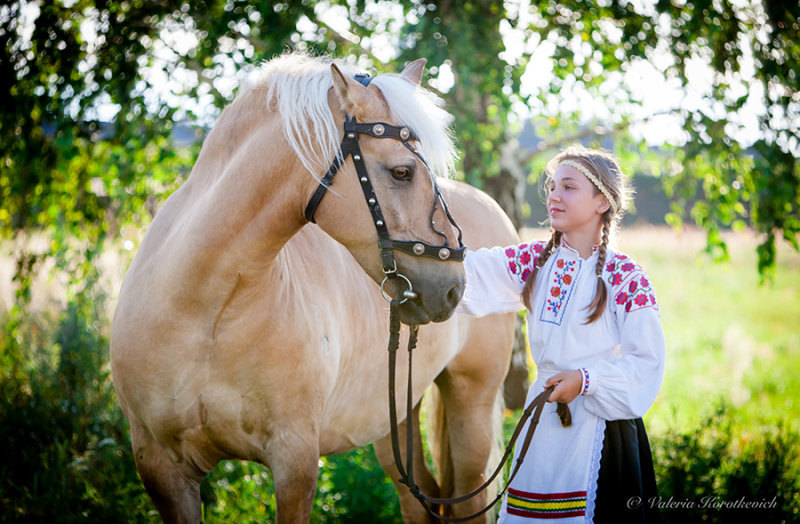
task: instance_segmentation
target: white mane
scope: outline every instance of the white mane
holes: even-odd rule
[[[257,85],[268,84],[266,103],[279,111],[285,136],[305,168],[318,179],[322,176],[338,153],[340,142],[337,127],[328,104],[328,92],[332,84],[329,59],[289,53],[269,61],[254,74],[242,88],[239,97]],[[419,150],[428,163],[433,175],[447,177],[453,175],[456,152],[448,126],[452,121],[452,116],[441,108],[441,100],[429,91],[413,85],[397,74],[382,74],[371,81],[381,90],[395,120],[413,131],[419,138]],[[337,62],[337,66],[347,75],[354,75],[345,65]]]

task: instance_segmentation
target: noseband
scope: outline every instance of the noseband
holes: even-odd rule
[[[334,178],[348,157],[352,156],[357,175],[374,224],[379,237],[378,244],[385,277],[381,285],[382,294],[387,301],[392,301],[386,294],[384,288],[387,281],[396,278],[404,280],[408,288],[403,294],[402,303],[417,296],[408,278],[398,272],[393,250],[397,250],[413,256],[434,258],[443,261],[463,261],[466,248],[462,241],[462,231],[451,215],[434,176],[431,174],[434,192],[434,204],[430,217],[431,227],[433,231],[444,239],[444,244],[436,246],[420,241],[396,240],[390,237],[382,211],[368,173],[359,145],[359,135],[364,134],[381,139],[388,138],[400,141],[404,146],[417,156],[430,171],[428,164],[417,150],[409,142],[419,140],[409,128],[396,126],[382,122],[358,123],[355,117],[345,114],[344,135],[338,153],[305,208],[305,218],[311,222],[315,222],[314,217],[315,211],[332,183]],[[448,221],[458,230],[458,248],[451,247],[445,233],[436,229],[434,215],[440,202]],[[365,88],[371,80],[368,75],[361,74],[354,76]]]

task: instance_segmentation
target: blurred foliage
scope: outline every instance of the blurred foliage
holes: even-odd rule
[[[685,433],[673,429],[651,440],[659,494],[654,504],[662,503],[661,516],[665,521],[702,522],[760,521],[765,522],[795,522],[800,515],[800,434],[785,423],[760,428],[756,435],[741,431],[734,423],[736,414],[721,404],[699,427]],[[687,502],[694,505],[690,509],[667,505],[671,501],[677,503]],[[742,502],[759,503],[760,507],[743,508]]]
[[[376,522],[398,524],[402,522],[397,494],[392,483],[383,472],[375,457],[372,447],[368,446],[345,453],[320,458],[320,471],[311,519],[312,523],[336,522],[349,523]],[[276,506],[271,476],[268,469],[258,464],[241,461],[224,461],[206,478],[201,486],[201,494],[204,507],[204,520],[210,523],[219,522],[269,521],[275,518]]]
[[[86,520],[104,522],[146,522],[145,517],[155,511],[136,474],[126,422],[116,403],[107,356],[107,339],[96,319],[102,317],[103,293],[89,285],[85,295],[76,296],[65,310],[54,315],[43,314],[31,319],[17,306],[2,320],[5,328],[0,334],[0,440],[5,451],[0,468],[0,522],[74,522]]]

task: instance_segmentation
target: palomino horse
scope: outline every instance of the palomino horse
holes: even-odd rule
[[[443,202],[447,201],[469,247],[517,242],[516,232],[494,201],[471,187],[442,179],[440,197],[434,176],[452,170],[452,145],[446,128],[450,118],[419,85],[424,61],[413,62],[399,75],[380,75],[367,87],[324,59],[289,54],[267,63],[256,80],[245,86],[208,135],[189,179],[163,204],[144,239],[122,285],[112,327],[111,364],[119,402],[130,424],[134,456],[140,476],[163,519],[168,522],[201,521],[199,482],[222,459],[237,458],[263,462],[273,472],[278,522],[308,522],[316,486],[319,456],[373,443],[384,470],[397,480],[389,439],[387,358],[388,308],[379,285],[385,277],[374,224],[351,159],[346,161],[314,215],[316,225],[305,219],[303,210],[337,152],[347,114],[362,122],[380,122],[410,138],[406,141],[361,135],[361,151],[390,236],[404,240],[457,246],[457,236]],[[436,382],[443,415],[439,447],[441,488],[425,469],[422,455],[413,458],[422,491],[443,496],[462,494],[480,485],[496,438],[491,420],[498,415],[496,399],[509,363],[514,323],[513,315],[477,319],[453,314],[464,287],[464,271],[460,261],[443,261],[395,251],[396,270],[409,280],[389,279],[384,292],[395,297],[412,285],[415,295],[400,307],[403,321],[422,325],[415,357],[413,401],[418,403],[427,387]],[[402,486],[400,494],[403,517],[411,523],[428,520],[423,510]],[[485,497],[480,497],[454,512],[464,515],[479,508]],[[398,385],[398,405],[405,404],[405,387]],[[400,354],[397,365],[404,366],[408,359]]]

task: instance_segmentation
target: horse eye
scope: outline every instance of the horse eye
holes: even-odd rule
[[[397,167],[392,169],[392,175],[395,179],[400,180],[409,180],[412,176],[412,170],[407,167]]]

